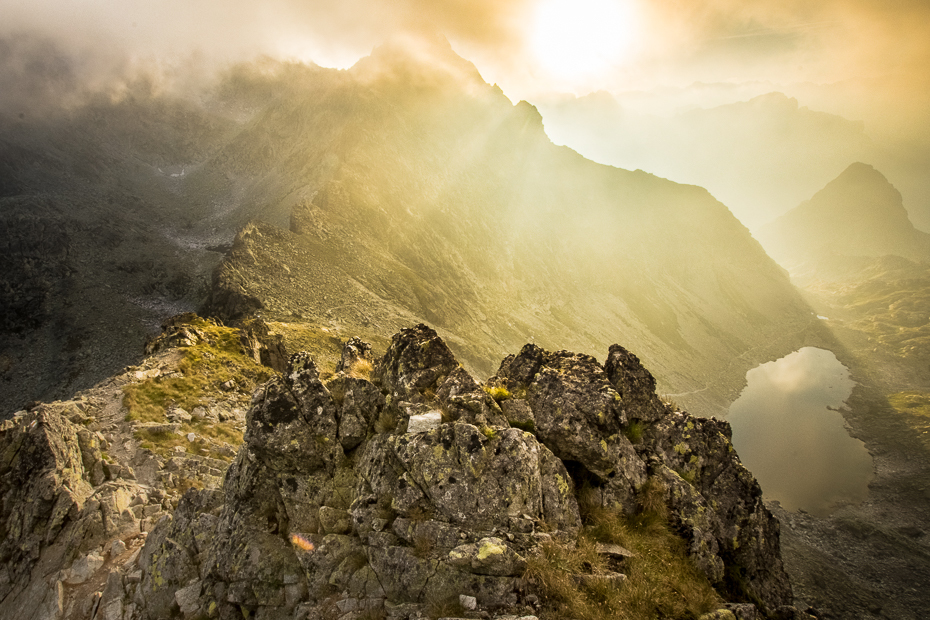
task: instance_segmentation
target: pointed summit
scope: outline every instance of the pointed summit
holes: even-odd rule
[[[491,88],[484,80],[475,65],[457,54],[446,37],[440,33],[414,35],[408,34],[395,36],[383,44],[375,47],[370,55],[358,61],[350,70],[359,80],[375,82],[388,82],[401,81],[407,84],[411,81],[430,84],[443,83],[451,81],[471,87]]]
[[[853,164],[810,199],[762,228],[757,236],[769,254],[784,266],[792,266],[829,257],[843,256],[854,257],[873,257],[894,255],[920,261],[930,260],[930,236],[914,228],[903,205],[901,194],[880,172],[870,165],[858,162]]]

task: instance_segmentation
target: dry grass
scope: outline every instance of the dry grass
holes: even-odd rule
[[[349,367],[347,374],[351,377],[359,379],[370,380],[371,373],[373,370],[373,366],[370,360],[364,359],[358,359]]]
[[[413,538],[413,552],[415,556],[425,560],[430,557],[434,550],[434,545],[432,539],[425,535],[415,534]]]
[[[391,433],[395,430],[399,421],[397,414],[391,408],[385,408],[380,414],[377,421],[375,423],[375,431],[380,434]]]
[[[190,324],[206,337],[206,341],[191,347],[183,347],[184,355],[178,366],[181,376],[159,377],[128,385],[124,389],[124,405],[128,408],[127,421],[164,422],[166,409],[173,404],[190,412],[196,407],[208,404],[207,399],[211,394],[221,393],[221,385],[232,380],[244,391],[251,392],[257,385],[267,381],[274,372],[242,354],[239,342],[239,333],[236,329],[220,327],[199,318]]]
[[[684,542],[669,529],[662,487],[653,483],[646,485],[641,495],[642,509],[632,517],[599,506],[592,498],[583,499],[585,525],[575,547],[554,543],[543,545],[541,555],[529,559],[526,578],[536,585],[547,610],[543,617],[553,620],[651,620],[657,618],[695,618],[718,607],[719,598],[705,577],[687,557]],[[611,568],[604,557],[596,552],[597,542],[619,544],[632,552],[635,556],[625,560],[621,570],[628,578],[620,587],[602,582],[589,587],[580,587],[574,574],[606,574]]]
[[[464,617],[466,611],[461,604],[457,594],[452,594],[431,598],[425,601],[426,610],[428,617],[432,619],[449,618],[459,618]]]

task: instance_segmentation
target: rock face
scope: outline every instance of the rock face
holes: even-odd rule
[[[347,373],[372,360],[368,344],[350,339],[334,376],[324,382],[308,353],[292,355],[283,373],[257,389],[252,398],[243,445],[227,470],[222,489],[189,489],[171,515],[163,515],[131,558],[119,533],[139,532],[147,498],[140,484],[109,475],[96,435],[45,405],[0,427],[1,531],[0,618],[13,618],[27,604],[31,618],[100,617],[127,620],[175,618],[391,618],[422,618],[443,605],[455,604],[475,614],[523,609],[540,601],[523,576],[528,560],[548,541],[574,545],[582,524],[576,493],[583,486],[604,504],[633,513],[649,480],[662,488],[672,524],[686,541],[691,557],[723,596],[771,618],[786,613],[792,590],[781,567],[778,524],[761,503],[758,486],[733,453],[727,424],[672,411],[654,395],[654,381],[635,356],[616,345],[604,366],[588,355],[546,351],[532,345],[505,359],[485,390],[458,363],[433,329],[422,325],[398,333],[367,379]],[[575,575],[580,584],[599,579],[598,587],[623,587],[624,575]]]
[[[147,504],[152,490],[137,482],[129,470],[121,471],[103,459],[100,434],[89,431],[81,423],[87,419],[75,402],[40,406],[31,412],[21,412],[0,425],[0,590],[0,619],[77,617],[83,613],[65,593],[88,585],[90,595],[98,581],[106,580],[105,556],[110,560],[127,551],[126,541],[138,551],[145,517],[161,513],[161,506]]]
[[[732,448],[729,423],[712,419],[702,419],[671,410],[655,396],[655,381],[635,356],[618,345],[611,346],[606,364],[602,367],[593,357],[562,351],[551,353],[527,344],[518,355],[506,358],[491,383],[506,386],[512,394],[524,397],[534,416],[538,436],[574,473],[598,492],[603,503],[635,509],[635,494],[651,476],[657,478],[666,490],[666,500],[673,523],[690,545],[689,554],[712,584],[739,600],[751,601],[770,611],[791,601],[791,589],[780,558],[779,525],[762,503],[761,490],[750,472],[743,467]],[[518,408],[515,402],[508,409]]]
[[[315,618],[342,611],[382,610],[391,618],[417,617],[433,602],[463,598],[491,611],[527,602],[529,593],[521,577],[528,558],[547,540],[573,541],[582,523],[575,494],[577,483],[593,486],[604,502],[633,511],[636,493],[651,475],[663,482],[674,523],[688,542],[695,561],[720,590],[738,601],[753,601],[766,615],[791,602],[791,590],[780,563],[777,523],[761,504],[757,485],[732,452],[727,424],[670,411],[649,391],[653,380],[631,353],[614,346],[606,368],[591,357],[564,352],[551,353],[530,345],[504,361],[493,382],[511,392],[505,410],[519,410],[535,419],[535,434],[507,425],[504,411],[460,366],[434,331],[423,325],[397,333],[384,357],[376,363],[372,382],[338,373],[326,386],[306,353],[292,356],[285,373],[255,392],[243,447],[227,473],[222,494],[191,490],[171,518],[160,521],[142,553],[142,617]],[[439,411],[440,421],[407,433],[409,418]],[[346,355],[350,360],[366,348],[351,340]]]

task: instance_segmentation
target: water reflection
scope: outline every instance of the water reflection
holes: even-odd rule
[[[777,499],[790,510],[802,509],[818,515],[826,515],[837,502],[864,500],[872,473],[872,461],[862,442],[849,436],[840,413],[829,409],[839,407],[851,393],[854,384],[847,370],[830,351],[806,347],[779,360],[761,365],[747,373],[747,386],[730,408],[728,417],[733,429],[733,443],[743,463],[757,478],[767,499]]]

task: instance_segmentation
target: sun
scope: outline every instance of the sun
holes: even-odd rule
[[[531,27],[530,40],[532,51],[543,69],[554,77],[563,80],[586,77],[603,73],[628,59],[637,35],[637,18],[635,8],[630,0],[539,0]]]

